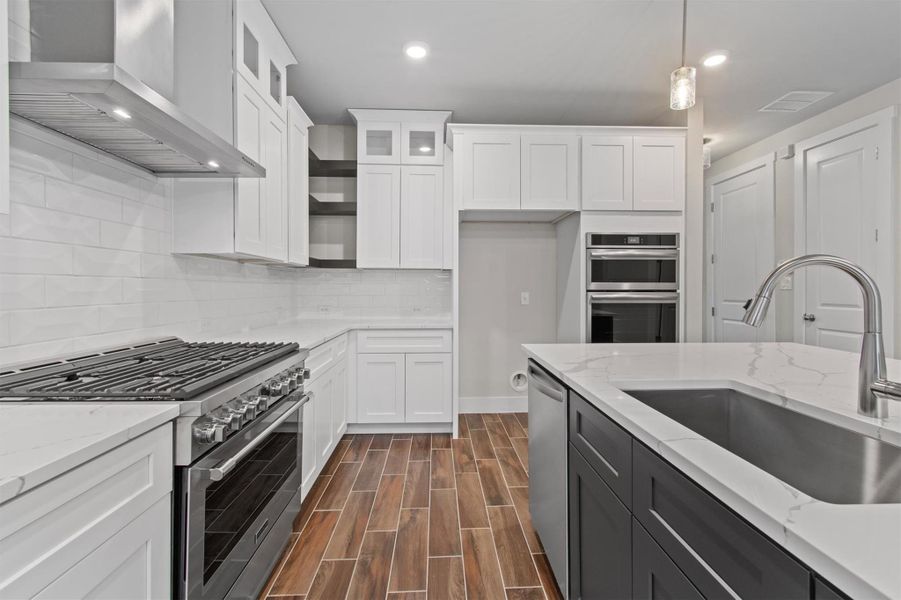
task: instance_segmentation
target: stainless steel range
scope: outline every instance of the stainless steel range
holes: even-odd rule
[[[175,424],[175,537],[177,541],[174,590],[176,597],[193,599],[256,598],[290,536],[291,527],[300,505],[300,475],[302,456],[302,406],[310,399],[303,389],[307,351],[294,344],[238,343],[189,343],[174,337],[0,372],[0,401],[45,402],[84,401],[123,402],[147,401],[180,403],[180,414]]]

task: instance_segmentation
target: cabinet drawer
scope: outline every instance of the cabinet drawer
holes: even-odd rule
[[[100,456],[22,495],[3,505],[3,518],[0,522],[0,597],[8,597],[5,592],[20,589],[30,589],[42,581],[46,583],[55,580],[130,522],[172,491],[172,425],[166,424]]]
[[[357,353],[439,353],[452,351],[451,330],[439,330],[367,330],[359,331],[357,335]]]
[[[630,435],[575,392],[570,392],[569,437],[570,441],[617,495],[628,508],[632,506],[632,440]]]
[[[636,441],[633,448],[634,464],[633,512],[640,522],[706,598],[735,597],[766,600],[808,598],[810,593],[809,573],[806,569],[747,523],[651,451]]]
[[[337,337],[311,349],[309,354],[305,362],[305,367],[310,370],[310,381],[315,380],[318,376],[327,371],[330,366],[338,361],[346,355],[347,347],[347,334],[345,333]]]
[[[633,517],[632,524],[633,558],[632,576],[633,598],[640,599],[666,599],[677,598],[681,600],[705,600],[700,593],[676,565],[640,524]]]

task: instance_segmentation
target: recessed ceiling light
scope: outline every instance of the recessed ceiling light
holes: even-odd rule
[[[407,43],[404,47],[404,52],[408,57],[416,60],[420,60],[424,58],[428,55],[429,49],[428,45],[426,43],[418,41],[413,41]]]
[[[208,166],[214,169],[218,169],[220,166],[218,162],[214,160],[209,160],[207,163]]]
[[[708,54],[702,59],[702,64],[706,67],[716,67],[725,63],[728,59],[728,53],[724,51],[716,51]]]
[[[132,118],[130,114],[128,112],[121,108],[114,108],[113,113],[123,119],[127,120]]]

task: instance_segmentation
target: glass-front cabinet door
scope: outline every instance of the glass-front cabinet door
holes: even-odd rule
[[[444,129],[444,122],[439,123],[404,123],[401,130],[402,152],[401,162],[404,164],[443,165]]]
[[[358,124],[358,162],[362,164],[399,164],[401,157],[401,124],[396,122],[367,122]]]

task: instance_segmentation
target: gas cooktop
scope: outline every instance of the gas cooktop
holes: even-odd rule
[[[186,342],[178,338],[168,338],[138,345],[47,362],[12,370],[0,371],[0,400],[100,400],[112,398],[134,400],[187,400],[223,383],[299,351],[297,343],[242,343]]]

